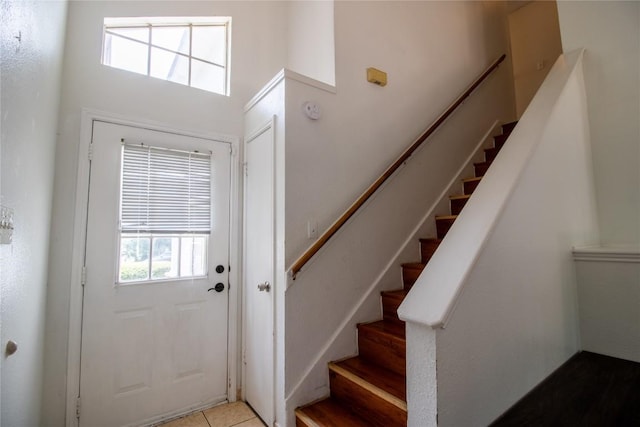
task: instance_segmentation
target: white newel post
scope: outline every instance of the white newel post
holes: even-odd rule
[[[437,426],[437,389],[436,366],[436,331],[430,327],[418,323],[406,322],[407,384],[408,427],[428,427]]]

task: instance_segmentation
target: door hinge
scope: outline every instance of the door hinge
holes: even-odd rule
[[[244,164],[243,162],[244,174],[246,176],[248,176],[248,164],[246,161]]]
[[[81,272],[81,285],[84,286],[85,286],[86,282],[86,266],[83,266]]]
[[[91,161],[92,161],[93,157],[93,144],[92,142],[89,146],[88,151],[88,160]]]
[[[79,420],[80,417],[81,407],[81,400],[79,396],[76,401],[76,416]]]

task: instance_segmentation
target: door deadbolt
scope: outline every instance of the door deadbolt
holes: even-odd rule
[[[218,265],[215,269],[216,272],[219,273],[219,274],[224,272],[225,270],[224,266],[222,265]]]

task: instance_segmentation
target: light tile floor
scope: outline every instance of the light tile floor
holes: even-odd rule
[[[266,427],[248,405],[243,402],[235,402],[217,406],[195,413],[186,416],[158,426],[159,427],[257,427]]]

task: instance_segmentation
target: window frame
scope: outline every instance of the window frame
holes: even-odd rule
[[[115,37],[146,46],[147,52],[147,59],[146,76],[185,85],[185,84],[158,77],[152,76],[152,49],[158,49],[188,60],[188,80],[186,86],[230,97],[231,21],[231,17],[172,17],[152,18],[148,17],[134,18],[123,17],[119,18],[104,18],[103,29],[103,37],[101,57],[101,64],[109,67],[121,69],[106,63],[105,58],[107,51],[107,35]],[[224,58],[225,64],[220,64],[201,58],[192,55],[193,47],[193,27],[225,27],[224,48]],[[192,85],[193,60],[224,69],[223,93],[200,88]],[[188,54],[173,50],[166,47],[153,44],[153,28],[171,28],[184,27],[189,28],[189,45]],[[111,31],[115,29],[135,29],[138,28],[148,28],[148,37],[146,42]],[[136,71],[124,70],[137,73]]]
[[[121,138],[120,185],[119,196],[118,233],[116,276],[116,286],[122,286],[137,285],[164,282],[175,282],[208,278],[211,265],[210,253],[211,233],[213,225],[213,211],[214,173],[213,152],[205,150],[171,148],[166,146],[132,141]],[[209,218],[208,228],[197,227],[191,228],[189,213],[186,223],[174,229],[167,229],[168,222],[164,221],[154,226],[148,223],[149,229],[140,229],[140,220],[136,221],[135,225],[123,226],[123,208],[125,193],[125,169],[130,177],[132,174],[147,179],[148,184],[155,181],[149,181],[150,176],[157,176],[157,171],[160,164],[165,164],[169,161],[172,154],[177,158],[176,162],[183,164],[186,157],[186,165],[191,175],[191,155],[197,156],[194,160],[199,166],[193,169],[196,179],[202,178],[202,167],[203,159],[209,170],[208,180],[209,208],[208,214]],[[136,239],[148,240],[148,258],[137,262],[146,262],[147,268],[147,274],[146,278],[122,279],[123,267],[123,239]],[[177,275],[172,277],[153,277],[154,262],[160,261],[154,259],[154,240],[160,238],[178,238],[177,265]],[[192,249],[190,256],[192,274],[182,275],[184,240],[188,238],[205,240],[202,248],[204,252],[201,258],[204,262],[202,274],[193,274],[195,257]],[[147,189],[147,199],[139,205],[149,208],[158,207],[157,201],[149,200],[148,195],[152,193],[158,194],[150,185]],[[150,160],[146,167],[140,167],[142,157],[146,150]],[[148,210],[142,209],[142,217],[148,217]],[[125,159],[130,159],[133,163],[129,166],[125,165]],[[128,149],[132,150],[132,155],[124,155]],[[202,195],[201,191],[194,194],[196,198]],[[177,224],[175,220],[170,219],[171,225]],[[201,215],[195,214],[196,219],[202,219]],[[193,196],[189,190],[188,201]],[[166,180],[163,176],[158,182]],[[175,209],[175,205],[169,207]]]
[[[172,282],[189,281],[209,278],[209,272],[210,262],[209,255],[209,247],[210,235],[202,233],[197,234],[193,233],[182,234],[176,233],[170,234],[148,233],[139,233],[123,232],[119,229],[118,234],[118,244],[116,284],[118,286],[153,284],[165,282]],[[122,240],[136,237],[149,240],[148,259],[146,260],[147,268],[147,274],[146,278],[122,280]],[[178,238],[178,248],[177,275],[172,277],[153,277],[154,259],[154,251],[153,246],[155,238]],[[183,238],[204,238],[203,274],[182,275],[182,262]],[[193,263],[193,253],[191,259]]]

